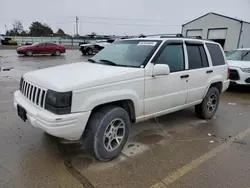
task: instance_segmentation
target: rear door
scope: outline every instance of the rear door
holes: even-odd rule
[[[50,42],[46,43],[45,48],[46,53],[49,54],[53,54],[56,50],[57,45],[53,43],[48,43]]]
[[[210,77],[213,72],[213,70],[209,65],[208,58],[206,54],[206,51],[203,42],[190,41],[186,41],[185,44],[186,49],[188,58],[188,65],[189,73],[188,71],[189,76],[187,84],[188,84],[187,100],[187,104],[197,102],[202,99],[206,91],[209,81]]]

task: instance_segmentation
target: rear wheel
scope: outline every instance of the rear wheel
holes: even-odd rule
[[[60,56],[61,53],[60,50],[56,50],[54,54],[56,56]]]
[[[94,52],[92,48],[88,48],[87,51],[88,55],[93,55]]]
[[[119,155],[127,141],[129,133],[130,124],[130,119],[128,113],[123,108],[114,106],[107,106],[102,108],[96,112],[92,115],[88,123],[87,128],[84,135],[84,144],[86,147],[87,151],[97,159],[101,161],[109,161],[115,158]]]
[[[215,87],[211,87],[208,91],[206,95],[201,104],[195,106],[195,110],[197,117],[198,117],[202,119],[211,119],[213,117],[217,110],[218,109],[220,96],[219,90]]]
[[[31,50],[27,50],[29,51],[26,51],[25,55],[28,56],[33,56],[33,52]]]

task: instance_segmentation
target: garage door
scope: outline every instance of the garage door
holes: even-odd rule
[[[200,30],[187,30],[187,35],[186,36],[190,37],[201,36],[202,38],[202,29],[198,29]]]
[[[226,39],[227,29],[209,29],[208,32],[208,39]]]

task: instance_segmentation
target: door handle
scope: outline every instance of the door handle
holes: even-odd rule
[[[183,75],[179,77],[182,78],[180,79],[187,78],[189,77],[189,75]]]
[[[206,71],[206,73],[212,73],[213,71],[214,70],[210,70]]]

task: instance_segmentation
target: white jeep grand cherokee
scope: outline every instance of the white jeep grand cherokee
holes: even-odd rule
[[[131,124],[180,110],[195,105],[195,112],[199,118],[208,119],[212,118],[219,106],[220,93],[226,90],[229,86],[228,73],[228,65],[226,64],[224,52],[219,44],[209,41],[175,37],[177,38],[146,38],[123,40],[115,42],[105,48],[86,62],[74,63],[35,71],[27,73],[21,78],[19,90],[14,93],[14,104],[20,117],[24,121],[28,120],[33,126],[41,129],[54,136],[69,140],[76,140],[83,139],[87,151],[100,161],[108,161],[118,156],[127,141]]]

